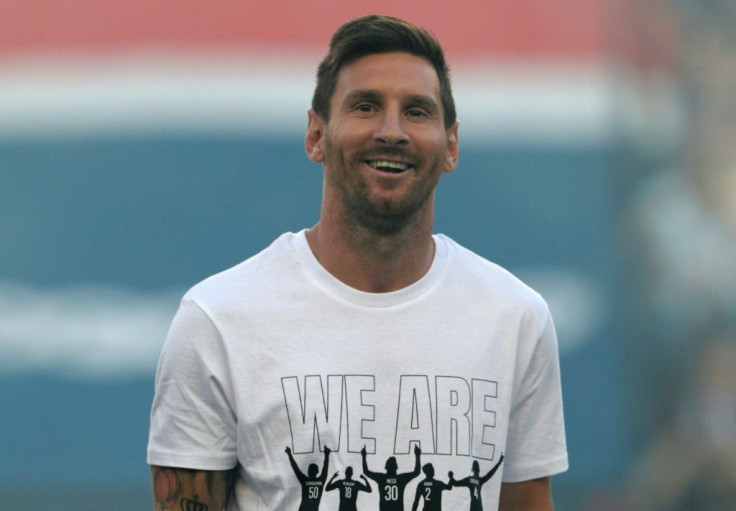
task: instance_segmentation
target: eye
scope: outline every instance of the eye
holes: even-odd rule
[[[356,104],[355,110],[359,112],[368,113],[369,113],[375,110],[375,106],[369,103],[361,103],[357,105]]]
[[[428,113],[423,109],[419,108],[411,108],[406,111],[406,114],[410,117],[427,117]]]

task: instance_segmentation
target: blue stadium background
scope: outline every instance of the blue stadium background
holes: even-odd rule
[[[84,285],[127,288],[143,294],[186,288],[198,280],[234,264],[264,247],[279,233],[310,226],[317,220],[322,171],[304,157],[301,139],[275,140],[214,137],[82,141],[78,143],[7,143],[0,146],[0,200],[2,215],[0,281],[19,282],[42,289]],[[563,351],[562,368],[572,471],[558,479],[560,498],[579,498],[582,492],[615,485],[632,450],[627,427],[632,411],[619,341],[622,329],[616,314],[618,272],[616,235],[611,219],[617,212],[617,156],[613,147],[559,149],[539,147],[486,148],[464,148],[458,170],[442,179],[438,195],[436,231],[448,234],[488,258],[532,278],[546,270],[571,274],[592,284],[608,298],[602,303],[608,310],[580,344]],[[0,409],[4,418],[0,426],[0,488],[19,509],[29,509],[26,499],[58,499],[60,491],[75,509],[97,509],[96,499],[112,491],[120,500],[107,509],[142,508],[149,501],[145,450],[153,374],[117,377],[102,381],[33,372],[0,375]]]

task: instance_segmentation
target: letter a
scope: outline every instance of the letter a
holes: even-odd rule
[[[411,376],[405,375],[401,378],[394,450],[395,454],[409,454],[412,442],[419,442],[423,454],[434,454],[434,426],[428,378],[424,376]]]

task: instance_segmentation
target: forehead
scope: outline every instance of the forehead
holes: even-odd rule
[[[371,90],[384,94],[424,95],[433,99],[439,103],[439,80],[435,69],[428,60],[405,52],[390,52],[366,55],[342,67],[339,73],[333,100],[339,101],[354,90]]]

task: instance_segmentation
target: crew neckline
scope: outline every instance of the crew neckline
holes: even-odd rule
[[[396,307],[410,302],[419,298],[427,293],[439,279],[444,270],[447,259],[448,250],[445,238],[440,235],[432,235],[435,246],[435,254],[429,270],[418,280],[412,284],[399,290],[382,293],[374,293],[362,291],[345,284],[330,273],[321,265],[312,252],[306,237],[306,229],[293,234],[292,244],[297,260],[301,265],[307,278],[324,292],[336,299],[362,307],[381,308]]]

